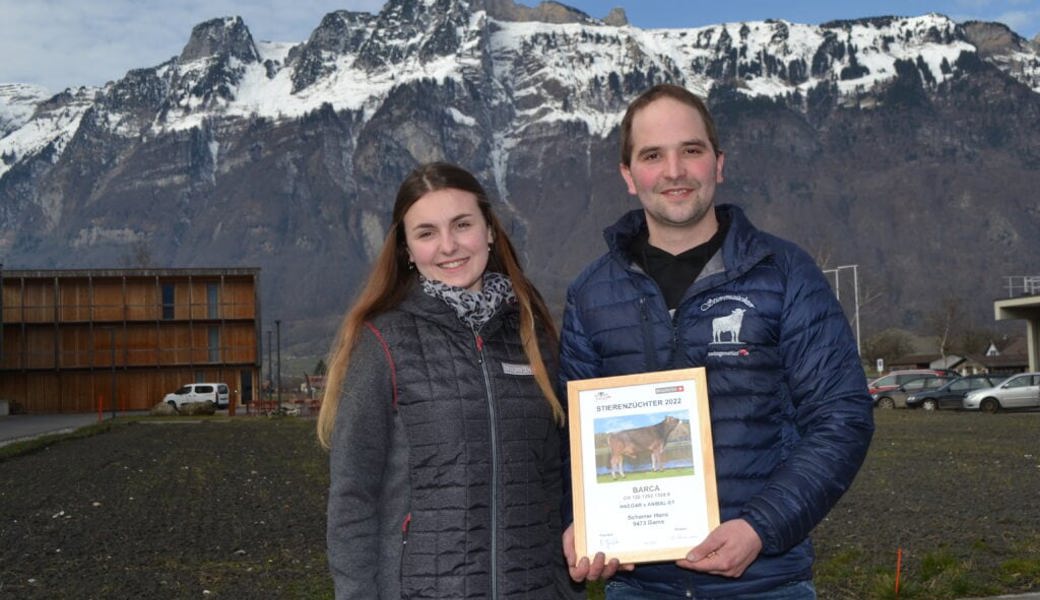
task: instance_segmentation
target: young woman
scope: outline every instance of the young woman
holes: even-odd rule
[[[448,163],[433,163],[416,168],[400,185],[387,238],[358,300],[346,315],[329,359],[329,375],[318,422],[318,438],[330,451],[331,486],[328,508],[327,545],[337,598],[557,598],[571,594],[560,548],[560,449],[563,412],[553,389],[555,359],[547,360],[542,348],[555,347],[556,330],[543,300],[523,273],[507,235],[493,213],[485,191],[469,172]]]

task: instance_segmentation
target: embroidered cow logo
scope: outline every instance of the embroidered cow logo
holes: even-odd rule
[[[736,308],[728,315],[712,319],[712,325],[713,343],[717,344],[726,343],[741,343],[739,337],[742,322],[746,309],[742,308]],[[722,338],[728,333],[728,341],[724,342]]]

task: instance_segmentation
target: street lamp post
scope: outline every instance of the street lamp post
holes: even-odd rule
[[[273,352],[272,337],[272,330],[267,330],[267,350],[268,360],[267,379],[269,383],[267,391],[269,401],[273,401],[274,395],[274,373],[272,361]]]
[[[282,405],[281,396],[282,391],[281,370],[280,349],[281,351],[280,336],[280,320],[276,320],[276,332],[277,354],[277,401],[276,410],[280,409]]]
[[[836,297],[840,304],[841,296],[840,275],[841,269],[851,269],[853,278],[854,304],[854,318],[855,334],[857,346],[857,351],[861,353],[860,320],[860,313],[858,283],[858,265],[843,265],[832,269],[824,269],[823,273],[833,273],[834,277],[834,289]]]
[[[110,350],[110,369],[111,373],[110,390],[110,399],[112,420],[115,420],[116,416],[116,363],[115,340],[115,327],[105,327],[108,329]]]
[[[3,306],[3,262],[0,262],[0,367],[1,369],[4,361],[3,330],[4,319]]]

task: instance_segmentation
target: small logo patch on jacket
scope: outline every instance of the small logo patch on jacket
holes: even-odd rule
[[[528,376],[533,376],[533,371],[531,366],[527,364],[522,364],[502,363],[503,372],[507,375]]]

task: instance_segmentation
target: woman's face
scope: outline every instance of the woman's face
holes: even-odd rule
[[[492,233],[478,205],[476,196],[470,192],[449,188],[426,193],[414,203],[403,216],[403,224],[409,258],[425,278],[472,291],[480,291],[482,287],[482,277],[489,259],[489,246],[493,241]]]

